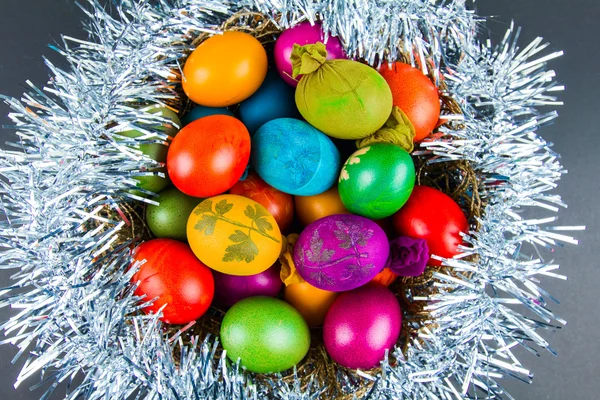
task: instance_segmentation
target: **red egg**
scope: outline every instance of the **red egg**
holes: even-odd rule
[[[431,80],[419,70],[407,64],[397,62],[391,65],[385,63],[381,66],[379,71],[390,87],[392,91],[393,101],[393,105],[399,107],[408,117],[415,129],[416,133],[414,138],[414,142],[420,141],[426,137],[436,128],[440,115],[441,105],[438,90]]]
[[[398,301],[391,291],[384,286],[377,284],[370,284],[341,294],[333,303],[326,315],[323,330],[323,337],[326,350],[333,360],[344,367],[355,369],[359,368],[366,369],[376,367],[384,357],[386,349],[391,352],[400,334],[402,318],[401,309]]]
[[[236,118],[226,115],[211,115],[194,121],[183,128],[175,138],[170,146],[167,157],[167,168],[169,176],[176,187],[182,192],[190,196],[206,198],[226,192],[241,178],[248,164],[250,153],[250,136],[245,126]]]
[[[459,253],[458,246],[463,242],[460,232],[467,233],[469,226],[466,217],[456,202],[450,197],[438,190],[427,186],[415,186],[408,201],[392,218],[392,222],[398,235],[424,239],[427,243],[430,253],[447,258],[451,258]],[[428,265],[440,266],[441,262],[432,258]]]
[[[157,313],[162,306],[166,304],[161,321],[171,324],[184,324],[197,319],[205,313],[211,304],[214,293],[214,282],[211,270],[198,260],[188,245],[172,239],[154,239],[138,245],[133,251],[134,263],[145,260],[138,271],[131,279],[132,283],[141,282],[135,291],[136,296],[145,296],[143,301],[148,301],[158,297],[152,304],[143,310],[147,313]]]
[[[281,231],[284,232],[288,229],[292,222],[294,214],[294,206],[293,199],[291,195],[280,191],[269,185],[254,172],[250,172],[248,176],[245,180],[237,182],[229,191],[230,194],[238,195],[252,199],[267,209],[275,219]]]

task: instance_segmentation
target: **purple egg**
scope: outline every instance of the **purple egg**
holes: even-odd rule
[[[371,284],[342,294],[333,303],[326,316],[323,329],[323,336],[325,348],[332,359],[339,364],[345,367],[355,369],[369,369],[377,366],[384,357],[386,349],[392,350],[394,345],[397,341],[401,330],[402,315],[400,306],[396,298],[388,288],[378,284]]]
[[[304,45],[319,42],[324,42],[324,34],[320,23],[316,23],[312,25],[308,22],[304,22],[284,31],[277,40],[274,49],[274,58],[277,71],[289,85],[296,87],[301,76],[298,76],[295,81],[292,77],[292,64],[290,58],[294,44]],[[339,39],[334,36],[329,36],[326,46],[328,54],[327,59],[335,59],[346,58],[344,50]]]
[[[367,283],[385,267],[389,254],[389,243],[385,232],[374,222],[364,217],[353,215],[333,215],[318,220],[306,227],[299,237],[294,249],[293,259],[297,270],[301,277],[310,284],[320,289],[337,292],[351,290]]]
[[[229,307],[241,300],[245,298],[257,296],[263,296],[276,297],[280,291],[282,286],[282,282],[280,278],[280,268],[279,263],[258,274],[246,276],[229,275],[213,270],[213,274],[215,286],[215,293],[214,295],[215,303],[225,307]]]

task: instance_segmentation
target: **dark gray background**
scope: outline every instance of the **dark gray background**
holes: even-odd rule
[[[565,56],[551,64],[568,90],[560,97],[567,103],[559,111],[561,118],[552,126],[543,129],[540,133],[554,144],[569,172],[562,180],[558,192],[570,207],[560,212],[560,222],[569,225],[587,225],[588,231],[576,233],[581,242],[579,247],[569,246],[556,252],[556,260],[562,267],[560,271],[570,277],[567,282],[550,279],[543,285],[563,303],[553,308],[570,323],[556,334],[546,335],[559,355],[555,357],[545,352],[539,359],[527,353],[521,355],[522,362],[535,373],[534,384],[528,385],[515,381],[504,382],[516,399],[600,399],[600,370],[598,341],[600,325],[600,309],[597,296],[600,279],[597,262],[598,224],[599,211],[597,205],[600,196],[598,151],[600,143],[597,134],[600,85],[600,48],[597,22],[600,15],[600,3],[594,0],[485,0],[478,2],[479,14],[491,16],[487,28],[496,38],[504,33],[511,19],[523,28],[521,45],[526,44],[538,35],[552,43],[549,51],[564,50]],[[0,0],[0,93],[17,97],[23,93],[26,79],[43,86],[48,76],[41,57],[45,55],[54,60],[60,59],[46,45],[59,40],[61,34],[84,37],[80,21],[83,15],[72,0]],[[43,392],[28,390],[37,381],[32,379],[16,391],[12,387],[23,359],[12,365],[11,360],[16,352],[15,347],[0,345],[0,399],[38,399]],[[0,104],[0,124],[8,124],[7,106]],[[8,284],[8,273],[0,274],[0,287]],[[0,131],[0,142],[4,143],[11,134],[6,131]],[[5,320],[10,311],[0,309],[0,320]],[[59,392],[54,398],[61,398],[64,392]]]

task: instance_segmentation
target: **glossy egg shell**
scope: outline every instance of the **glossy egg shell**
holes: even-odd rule
[[[159,298],[143,310],[147,313],[157,313],[163,305],[168,304],[163,311],[162,321],[171,324],[184,324],[197,319],[204,314],[211,304],[214,293],[214,282],[211,270],[198,260],[191,250],[188,245],[172,239],[155,239],[142,243],[133,250],[134,263],[145,260],[137,273],[131,279],[132,283],[141,282],[135,291],[135,296],[145,296],[142,301],[149,301],[158,296]]]
[[[315,287],[306,282],[292,284],[284,288],[284,297],[285,301],[292,305],[303,317],[310,327],[317,327],[322,326],[328,310],[339,294],[339,293],[323,290]]]
[[[380,219],[390,216],[400,209],[409,198],[415,183],[415,168],[410,154],[398,146],[387,143],[376,143],[360,149],[350,156],[343,167],[340,174],[338,188],[340,197],[344,205],[350,212],[372,219]]]
[[[258,274],[270,267],[277,261],[282,248],[282,237],[278,226],[275,220],[263,206],[253,200],[235,195],[227,194],[206,199],[197,206],[190,215],[187,226],[187,235],[190,246],[198,258],[209,267],[222,273],[245,276]]]
[[[205,198],[223,193],[230,189],[243,175],[247,167],[250,155],[250,137],[246,128],[238,119],[224,115],[212,115],[197,120],[184,127],[173,141],[169,149],[167,160],[167,167],[169,176],[176,187],[185,194],[195,197]]]
[[[427,243],[430,254],[447,258],[451,258],[459,253],[458,247],[463,241],[460,232],[467,233],[469,229],[468,221],[458,204],[451,197],[436,189],[425,186],[415,186],[414,190],[406,204],[392,217],[392,223],[397,234],[414,238],[424,239]],[[428,265],[440,266],[441,262],[432,258]]]
[[[339,152],[331,140],[324,134],[304,121],[287,118],[271,120],[259,128],[253,138],[252,165],[260,177],[270,185],[286,193],[297,195],[310,196],[324,192],[334,185],[339,172],[340,162]]]
[[[292,196],[276,189],[269,185],[254,172],[250,171],[247,177],[242,181],[238,181],[229,191],[229,193],[249,198],[257,202],[267,209],[277,222],[282,232],[287,231],[293,221],[294,213],[294,204]]]
[[[401,309],[397,299],[386,287],[376,284],[370,284],[348,292],[342,293],[333,303],[326,316],[323,329],[323,337],[326,350],[333,360],[344,367],[355,369],[368,369],[378,366],[379,362],[384,359],[386,348],[391,352],[400,335],[402,318]]]
[[[237,104],[250,96],[260,87],[267,73],[268,63],[266,52],[261,43],[254,37],[246,33],[234,31],[229,31],[222,34],[215,35],[201,43],[188,58],[184,66],[182,83],[184,92],[194,102],[201,105],[212,107],[223,107]]]
[[[416,142],[420,141],[426,137],[435,129],[439,119],[441,107],[438,90],[429,78],[419,70],[407,64],[397,62],[391,65],[384,63],[381,67],[379,71],[389,85],[392,91],[393,100],[393,104],[401,109],[408,117],[415,129],[415,136],[413,140]]]
[[[290,305],[278,299],[267,297],[251,297],[238,302],[226,313],[221,326],[220,336],[223,347],[227,352],[228,358],[234,362],[241,358],[241,365],[250,371],[258,373],[275,373],[284,371],[291,368],[303,359],[307,353],[310,346],[310,334],[309,329],[301,315]]]
[[[264,124],[269,121],[280,118],[300,118],[300,115],[296,107],[294,90],[289,85],[285,83],[275,71],[272,70],[268,72],[266,77],[260,88],[250,97],[240,104],[238,111],[241,120],[252,135]]]
[[[327,59],[334,59],[347,58],[340,41],[337,37],[329,36],[327,42],[325,42],[325,36],[320,22],[312,24],[306,21],[291,28],[287,29],[280,34],[276,42],[273,53],[277,71],[285,82],[292,87],[296,87],[302,75],[295,78],[297,79],[292,78],[292,63],[290,58],[292,53],[294,44],[303,45],[321,42],[325,43],[327,52]]]
[[[213,272],[215,283],[215,303],[225,307],[229,307],[241,300],[245,298],[256,296],[263,296],[276,297],[279,293],[283,284],[280,278],[280,268],[278,264],[277,264],[258,274],[246,276],[240,276],[224,274],[216,271]]]
[[[306,226],[319,219],[330,215],[341,214],[349,214],[350,212],[346,209],[341,200],[339,195],[337,186],[334,186],[323,193],[312,196],[295,196],[294,198],[296,214],[301,223]]]
[[[385,232],[374,222],[366,218],[354,215],[333,215],[318,220],[311,224],[302,231],[294,247],[293,260],[297,271],[303,279],[312,285],[320,289],[337,292],[350,290],[367,283],[385,267],[389,254],[389,243]]]
[[[156,237],[163,238],[169,238],[183,241],[187,241],[186,229],[189,216],[192,211],[203,199],[188,196],[181,192],[177,188],[171,187],[160,192],[158,196],[152,200],[159,202],[159,205],[148,204],[146,210],[146,220],[148,227]]]

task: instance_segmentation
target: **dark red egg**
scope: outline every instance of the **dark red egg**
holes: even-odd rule
[[[237,182],[229,191],[230,194],[238,195],[252,199],[267,209],[275,219],[281,231],[285,233],[291,224],[294,216],[294,202],[291,195],[278,190],[269,185],[254,172],[250,172],[245,180]]]

